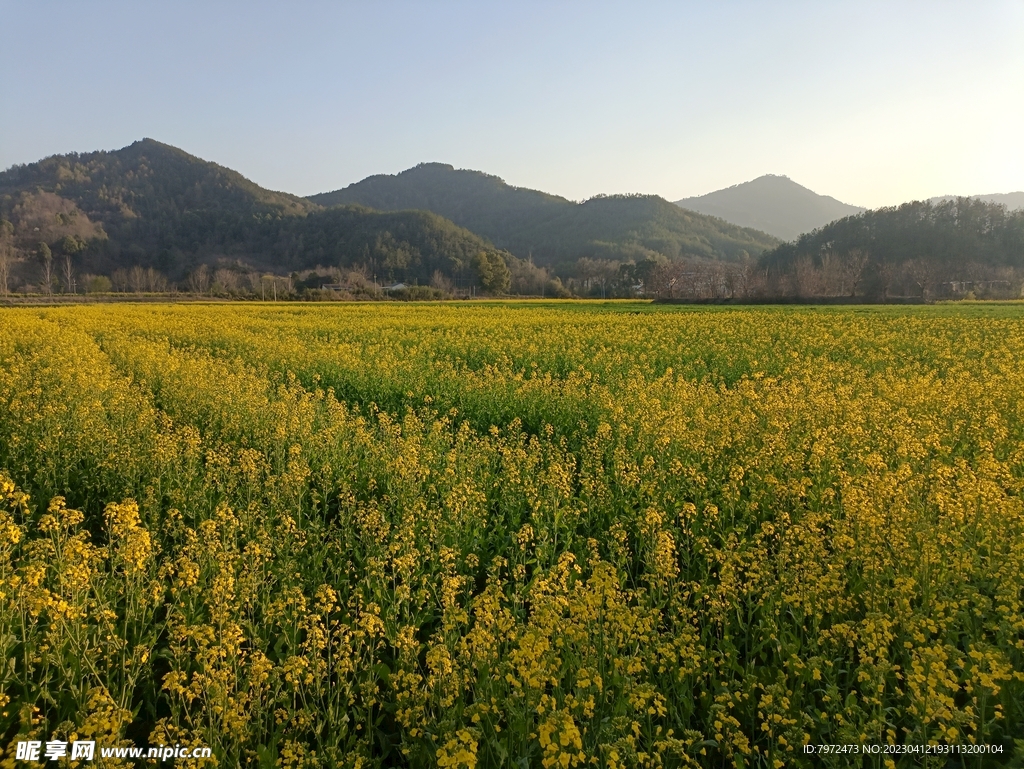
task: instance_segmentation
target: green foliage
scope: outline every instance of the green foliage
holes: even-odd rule
[[[505,293],[508,289],[511,281],[511,274],[509,269],[501,255],[497,253],[480,251],[472,259],[471,263],[481,285],[485,291],[495,294]]]
[[[415,285],[399,289],[389,292],[388,297],[401,301],[435,301],[447,298],[445,292],[440,289],[430,286],[423,286]]]
[[[958,198],[935,204],[917,201],[894,207],[882,208],[839,220],[764,254],[762,264],[775,267],[787,266],[803,256],[819,259],[826,253],[847,254],[858,249],[870,253],[874,260],[883,263],[899,263],[918,258],[949,265],[979,262],[1002,266],[1024,267],[1024,211],[1008,212],[1005,207],[968,198]]]
[[[73,235],[67,235],[62,238],[58,244],[58,250],[65,255],[71,256],[79,253],[85,249],[87,245],[85,241],[78,237]]]
[[[112,291],[112,282],[107,276],[100,275],[93,276],[86,281],[86,289],[87,293],[95,294],[100,293],[106,293]]]
[[[522,232],[521,240],[543,241],[552,262],[562,264],[584,257],[609,260],[634,261],[661,256],[669,259],[698,258],[740,261],[741,252],[760,253],[775,246],[779,241],[763,233],[682,209],[657,196],[628,195],[592,198],[567,210],[558,218],[540,223],[533,229]]]
[[[570,298],[572,294],[563,284],[560,278],[555,277],[545,282],[544,292],[544,296],[559,299],[565,299]]]
[[[355,206],[348,206],[319,211],[303,218],[292,217],[269,225],[266,234],[272,263],[304,268],[324,264],[346,267],[358,264],[372,265],[378,277],[395,280],[428,282],[434,271],[438,269],[448,275],[460,275],[468,265],[473,255],[488,246],[485,241],[435,214],[419,211],[383,213]]]
[[[485,237],[521,258],[530,258],[540,265],[564,265],[582,257],[638,261],[656,253],[675,259],[683,256],[716,259],[739,260],[741,251],[758,254],[777,245],[779,240],[762,232],[733,225],[716,218],[685,210],[657,196],[632,195],[600,196],[580,204],[537,191],[512,187],[497,177],[440,164],[422,164],[395,176],[375,175],[344,189],[314,196],[309,199],[322,205],[360,204],[383,210],[422,209],[433,211]]]

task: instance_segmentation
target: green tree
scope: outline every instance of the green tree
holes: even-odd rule
[[[505,261],[500,253],[481,251],[471,259],[471,265],[477,275],[480,284],[485,291],[495,294],[507,292],[511,282],[511,273]]]
[[[59,242],[58,246],[61,253],[73,256],[86,248],[86,243],[75,235],[69,235],[62,238]]]

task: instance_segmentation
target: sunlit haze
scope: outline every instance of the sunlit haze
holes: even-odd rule
[[[336,189],[372,174],[397,172],[427,160],[498,174],[510,183],[581,199],[600,193],[651,192],[672,200],[702,194],[768,173],[787,175],[807,188],[868,208],[938,195],[1007,192],[1024,187],[1024,2],[960,3],[355,3],[100,3],[0,2],[0,70],[5,74],[0,111],[0,168],[58,153],[118,148],[148,136],[239,171],[263,186],[304,195]]]

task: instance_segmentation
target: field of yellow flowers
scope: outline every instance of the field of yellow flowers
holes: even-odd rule
[[[12,745],[26,739],[91,739],[102,745],[209,745],[219,766],[577,767],[1005,765],[1024,756],[1024,306],[888,308],[657,308],[639,303],[466,305],[111,305],[0,310],[0,766],[17,766]],[[811,755],[805,745],[935,747],[933,756],[905,752]],[[986,755],[950,752],[972,745],[988,746]]]

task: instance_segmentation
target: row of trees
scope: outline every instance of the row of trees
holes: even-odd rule
[[[775,301],[782,300],[819,301],[932,301],[938,299],[978,298],[1004,299],[1024,297],[1024,270],[1015,267],[997,266],[974,262],[953,266],[919,258],[897,263],[876,263],[867,252],[855,252],[847,259],[834,256],[815,262],[809,259],[798,260],[790,271],[776,271],[752,261],[741,265],[703,261],[682,261],[658,263],[652,266],[622,265],[619,275],[636,277],[632,294],[661,299],[706,301],[710,300]],[[629,295],[621,278],[610,284],[617,297]]]
[[[866,252],[856,252],[850,260],[837,257],[825,258],[818,262],[808,258],[799,259],[790,271],[766,272],[766,290],[773,296],[791,296],[807,299],[841,297],[886,301],[891,300],[918,299],[925,301],[943,298],[960,298],[970,296],[981,298],[1020,298],[1024,271],[1016,267],[970,262],[954,265],[918,257],[900,262],[883,262],[875,260]]]
[[[639,297],[686,301],[798,299],[808,301],[831,299],[894,300],[952,298],[1008,298],[1022,296],[1024,271],[1011,267],[998,267],[972,262],[953,269],[919,258],[896,264],[873,265],[869,254],[861,252],[846,260],[832,255],[816,263],[809,259],[798,260],[791,271],[774,271],[750,260],[742,265],[702,260],[649,260],[621,263],[581,258],[565,283],[548,271],[518,260],[502,267],[482,257],[473,261],[482,273],[468,286],[459,284],[438,269],[422,287],[430,287],[430,292],[415,291],[416,298],[448,298],[478,294],[558,297],[614,298]],[[54,261],[52,249],[48,260],[40,258],[41,284],[24,288],[50,294],[153,293],[182,292],[197,295],[264,299],[309,298],[382,298],[386,296],[410,297],[418,282],[397,293],[385,283],[379,282],[367,264],[344,269],[332,267],[298,271],[285,276],[252,271],[240,266],[215,268],[201,264],[176,283],[155,268],[138,266],[115,270],[110,276],[67,271],[68,260]],[[8,295],[9,261],[0,254],[0,294]],[[45,268],[60,265],[47,293]]]
[[[200,263],[176,282],[152,266],[137,265],[113,270],[109,275],[88,273],[79,276],[75,258],[87,245],[82,241],[66,238],[53,246],[41,241],[29,259],[21,259],[21,286],[22,292],[51,294],[100,293],[111,292],[140,294],[180,291],[201,295],[256,296],[263,298],[291,297],[325,291],[343,292],[355,295],[382,296],[394,280],[395,263],[372,258],[363,264],[302,270],[283,276],[251,269],[240,262],[223,268]],[[481,250],[471,258],[467,269],[460,270],[453,276],[437,268],[424,284],[433,287],[437,296],[481,293],[493,295],[514,293],[564,295],[562,286],[548,271],[496,251]],[[7,222],[0,222],[0,293],[10,294],[11,268],[16,260],[11,234],[13,227]],[[413,278],[408,285],[420,285],[421,281]]]

